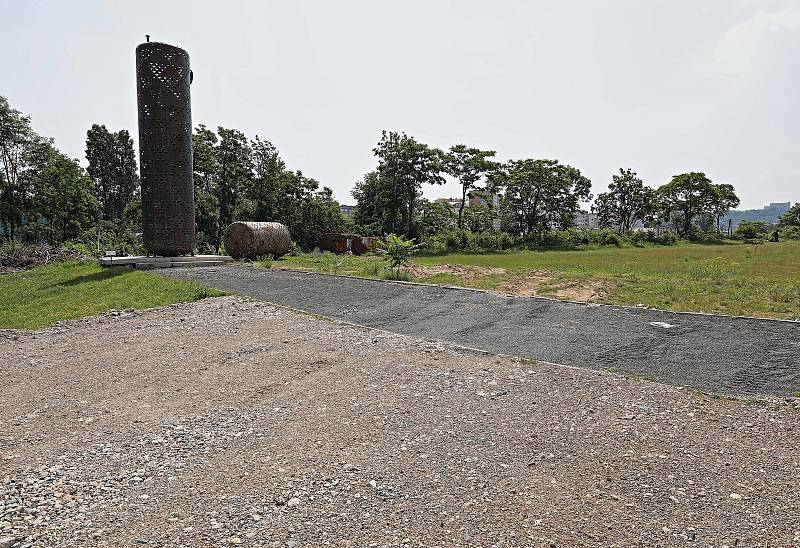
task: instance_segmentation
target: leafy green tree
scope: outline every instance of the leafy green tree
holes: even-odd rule
[[[667,219],[672,213],[678,213],[679,234],[683,237],[689,237],[692,232],[692,220],[699,215],[710,212],[715,195],[714,184],[702,172],[691,172],[674,176],[671,182],[662,186],[657,190],[663,207],[662,216]]]
[[[136,199],[139,186],[136,158],[132,139],[126,129],[115,132],[109,132],[105,125],[94,124],[87,132],[86,146],[87,172],[94,184],[94,194],[100,206],[101,217],[118,225],[122,224],[124,211],[128,203]]]
[[[76,238],[82,233],[93,226],[99,205],[93,194],[94,186],[91,180],[77,162],[65,156],[50,146],[45,165],[36,178],[33,187],[34,191],[31,211],[37,218],[36,226],[43,230],[48,241],[53,244],[60,244]]]
[[[462,195],[457,218],[457,225],[459,229],[463,227],[463,212],[465,207],[467,195],[469,191],[477,188],[475,184],[488,174],[498,168],[499,164],[488,159],[495,156],[495,151],[485,151],[475,148],[468,148],[465,144],[453,145],[444,157],[443,168],[445,172],[458,180],[462,189]]]
[[[41,168],[42,163],[40,159],[49,142],[38,135],[32,129],[29,118],[11,106],[5,97],[0,96],[0,169],[0,222],[4,227],[6,236],[13,239],[17,234],[17,229],[23,224],[31,199],[31,186],[37,170]]]
[[[792,226],[796,227],[800,227],[800,201],[793,206],[785,213],[780,217],[778,225],[780,228]]]
[[[413,235],[414,229],[413,225],[417,203],[421,196],[421,188],[423,184],[441,184],[445,182],[442,175],[444,154],[440,149],[432,148],[404,134],[384,131],[378,145],[372,150],[379,160],[378,171],[381,181],[386,184],[385,191],[384,232],[402,232],[409,237]]]
[[[495,211],[490,205],[479,205],[466,208],[463,217],[465,227],[472,232],[484,232],[494,230]]]
[[[219,166],[216,147],[220,141],[215,133],[204,125],[200,124],[195,130],[192,137],[193,159],[193,175],[195,198],[196,241],[199,249],[204,252],[209,252],[216,249],[216,238],[219,221],[219,206],[216,193],[216,184]]]
[[[244,134],[238,130],[219,127],[218,132],[220,141],[216,151],[218,166],[214,194],[218,207],[217,224],[213,242],[215,251],[219,252],[223,233],[227,226],[233,222],[243,204],[244,191],[252,175],[252,155],[248,140]]]
[[[645,223],[653,217],[657,210],[657,196],[655,190],[646,186],[633,170],[619,168],[619,175],[613,175],[608,191],[597,196],[593,208],[598,215],[600,227],[613,227],[622,235],[627,234],[637,222]]]
[[[311,249],[318,245],[320,235],[325,232],[339,232],[345,229],[346,223],[338,204],[333,198],[332,189],[324,187],[320,190],[319,182],[311,178],[305,177],[300,171],[294,172],[287,172],[283,174],[281,183],[276,220],[286,225],[295,242],[303,249]]]
[[[247,187],[246,192],[251,204],[252,210],[250,217],[258,221],[272,221],[278,214],[278,202],[281,189],[281,177],[287,168],[274,145],[268,141],[262,141],[256,134],[256,139],[250,144],[253,152],[253,175]]]
[[[736,194],[733,186],[729,184],[716,184],[712,186],[712,192],[710,196],[709,209],[709,213],[715,218],[717,233],[721,233],[721,225],[720,227],[721,218],[727,214],[732,209],[736,208],[740,203],[740,199]]]
[[[422,237],[427,237],[439,233],[452,227],[454,223],[455,217],[452,207],[447,204],[439,202],[433,202],[422,199],[418,205],[418,213],[416,223],[418,231]]]
[[[357,202],[353,215],[354,222],[370,234],[386,234],[387,223],[387,215],[390,207],[389,202],[390,187],[377,171],[373,171],[364,175],[363,179],[355,183],[354,189],[351,193]]]
[[[505,193],[502,206],[505,213],[511,217],[512,225],[519,232],[525,235],[545,232],[552,224],[565,228],[573,225],[579,203],[590,198],[591,182],[574,167],[560,163],[556,160],[542,159],[526,159],[524,160],[513,160],[491,175],[489,184],[490,188],[503,189]]]

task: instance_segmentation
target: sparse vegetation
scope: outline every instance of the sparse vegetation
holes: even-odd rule
[[[484,254],[453,254],[438,256],[415,256],[410,259],[411,267],[458,266],[448,271],[425,272],[413,277],[414,281],[467,286],[504,292],[635,306],[639,304],[663,309],[791,319],[800,319],[800,242],[791,241],[759,245],[733,244],[716,245],[682,244],[669,247],[652,246],[638,247],[605,247],[576,251],[519,251]],[[276,266],[377,278],[384,278],[383,260],[376,256],[338,256],[328,253],[314,253],[274,261]]]

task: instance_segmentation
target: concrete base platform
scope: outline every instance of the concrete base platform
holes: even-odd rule
[[[127,266],[132,268],[143,269],[210,266],[219,266],[232,261],[232,257],[228,256],[212,255],[197,255],[193,256],[185,256],[169,257],[149,256],[105,257],[99,259],[100,266]]]

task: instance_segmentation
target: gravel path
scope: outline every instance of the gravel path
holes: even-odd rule
[[[800,323],[674,313],[650,310],[566,303],[534,298],[505,297],[497,294],[388,283],[377,281],[236,266],[212,268],[167,269],[160,272],[177,278],[198,280],[204,284],[335,318],[399,333],[440,339],[485,350],[580,367],[620,371],[658,381],[720,393],[789,395],[800,389]]]
[[[507,546],[793,546],[800,543],[800,456],[796,442],[800,428],[800,400],[722,398],[615,374],[466,352],[441,343],[349,327],[234,296],[138,312],[116,312],[35,332],[0,332],[2,395],[0,399],[0,547],[126,547]]]

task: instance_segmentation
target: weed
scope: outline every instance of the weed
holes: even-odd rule
[[[396,268],[387,268],[383,274],[383,278],[387,280],[398,281],[405,281],[407,282],[412,280],[412,275],[407,271]]]

